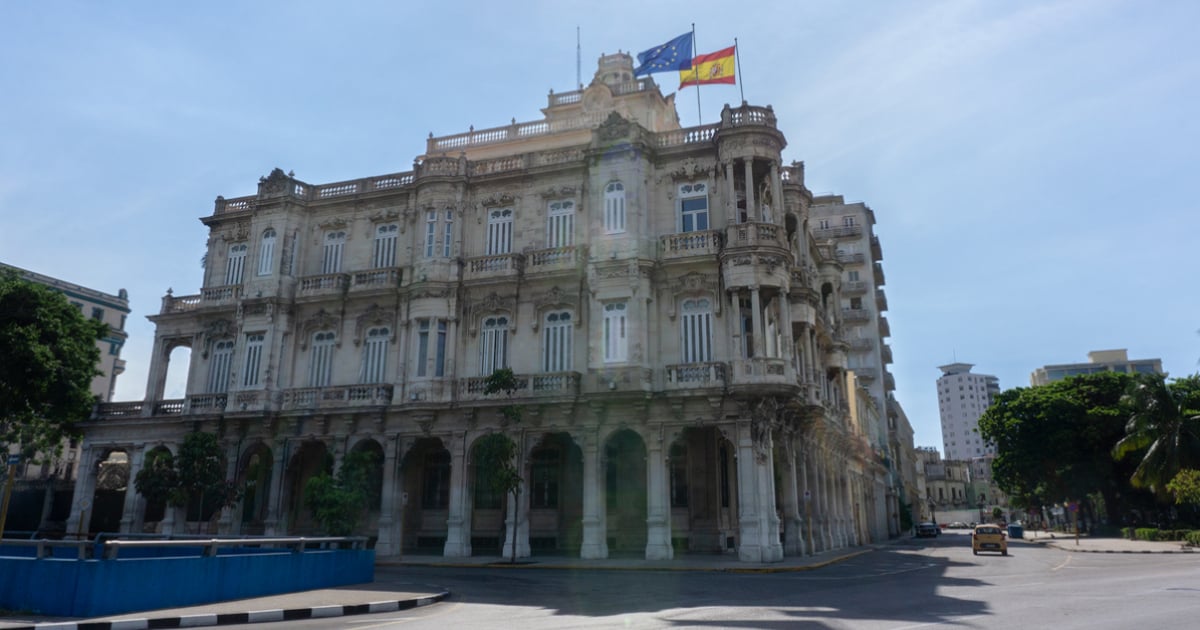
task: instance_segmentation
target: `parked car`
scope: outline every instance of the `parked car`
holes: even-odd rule
[[[1007,542],[1004,531],[1001,527],[991,524],[984,524],[976,526],[972,533],[972,549],[974,555],[978,555],[980,551],[998,551],[1003,555],[1007,556]]]
[[[917,525],[916,530],[916,537],[936,537],[940,535],[940,529],[936,523],[930,522],[922,522]]]
[[[965,522],[959,522],[955,521],[957,522],[952,522],[945,526],[948,529],[968,529],[969,527]]]

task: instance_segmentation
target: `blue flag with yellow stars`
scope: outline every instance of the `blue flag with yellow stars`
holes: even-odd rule
[[[637,54],[639,65],[634,71],[635,77],[654,73],[690,69],[692,60],[692,34],[688,32],[663,44]]]

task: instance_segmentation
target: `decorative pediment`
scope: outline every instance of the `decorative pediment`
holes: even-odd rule
[[[720,287],[719,278],[713,274],[703,274],[696,272],[691,272],[685,275],[675,279],[669,286],[672,298],[669,303],[668,316],[673,320],[677,317],[678,304],[682,298],[691,295],[704,295],[713,297],[714,315],[721,316],[722,300],[718,297],[720,293]]]
[[[207,342],[216,339],[228,338],[236,336],[237,332],[237,327],[234,321],[227,319],[219,319],[210,322],[205,326],[204,335]]]
[[[578,316],[579,306],[579,294],[564,292],[560,287],[556,286],[543,293],[535,295],[532,300],[534,306],[535,316],[531,324],[532,331],[537,331],[546,311],[557,309],[568,309],[575,311],[574,318],[575,327],[579,328],[582,324],[582,317]]]
[[[668,178],[678,181],[683,181],[710,178],[714,178],[718,175],[716,162],[707,160],[699,161],[690,156],[680,161],[674,169],[666,169],[664,175],[658,179],[660,183]],[[675,191],[670,191],[670,196],[674,197]]]
[[[382,308],[377,304],[372,304],[356,319],[355,334],[353,342],[356,347],[361,345],[368,329],[377,326],[386,326],[389,330],[389,342],[395,343],[396,337],[396,331],[394,325],[396,317],[395,311]]]
[[[577,189],[573,186],[567,186],[565,185],[557,188],[553,187],[549,187],[540,193],[544,199],[555,199],[570,198],[575,196]]]
[[[280,168],[276,167],[266,176],[259,179],[259,190],[260,194],[276,194],[286,192],[294,174],[290,172],[285,174]]]
[[[596,130],[596,134],[602,142],[611,142],[628,137],[634,134],[636,127],[635,123],[624,118],[615,111],[610,113],[603,123]]]
[[[380,209],[369,217],[372,222],[377,223],[391,222],[400,218],[401,216],[401,211],[396,208],[386,208],[384,209]]]
[[[306,350],[313,333],[322,330],[333,330],[336,332],[340,327],[340,318],[322,308],[307,319],[302,322],[300,329],[300,346],[301,350]],[[336,346],[340,346],[340,335],[335,336]]]
[[[221,238],[227,242],[247,241],[250,228],[249,223],[244,222],[235,224],[221,234]]]
[[[318,226],[326,230],[342,229],[346,228],[349,223],[344,217],[334,217],[318,223]]]
[[[516,199],[513,195],[506,193],[502,193],[498,194],[493,194],[481,200],[480,205],[486,208],[491,207],[499,207],[510,206],[514,204]]]
[[[498,314],[506,314],[509,318],[508,329],[514,333],[516,329],[516,309],[517,299],[515,295],[502,296],[494,291],[480,300],[473,302],[468,308],[469,334],[473,336],[477,335],[479,324],[484,316]]]

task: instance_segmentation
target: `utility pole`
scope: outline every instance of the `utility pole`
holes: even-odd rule
[[[16,468],[20,462],[21,458],[19,454],[9,454],[7,461],[7,478],[4,489],[2,501],[2,505],[0,505],[0,539],[4,538],[3,537],[9,504],[12,493],[15,478]]]

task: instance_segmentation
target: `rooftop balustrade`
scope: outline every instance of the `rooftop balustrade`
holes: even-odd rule
[[[515,375],[516,385],[514,396],[518,398],[530,397],[578,396],[582,376],[577,372],[557,372],[555,373],[523,374]],[[489,395],[485,393],[489,377],[470,377],[458,380],[458,399],[465,401],[491,400],[500,401],[505,398],[500,395]]]

